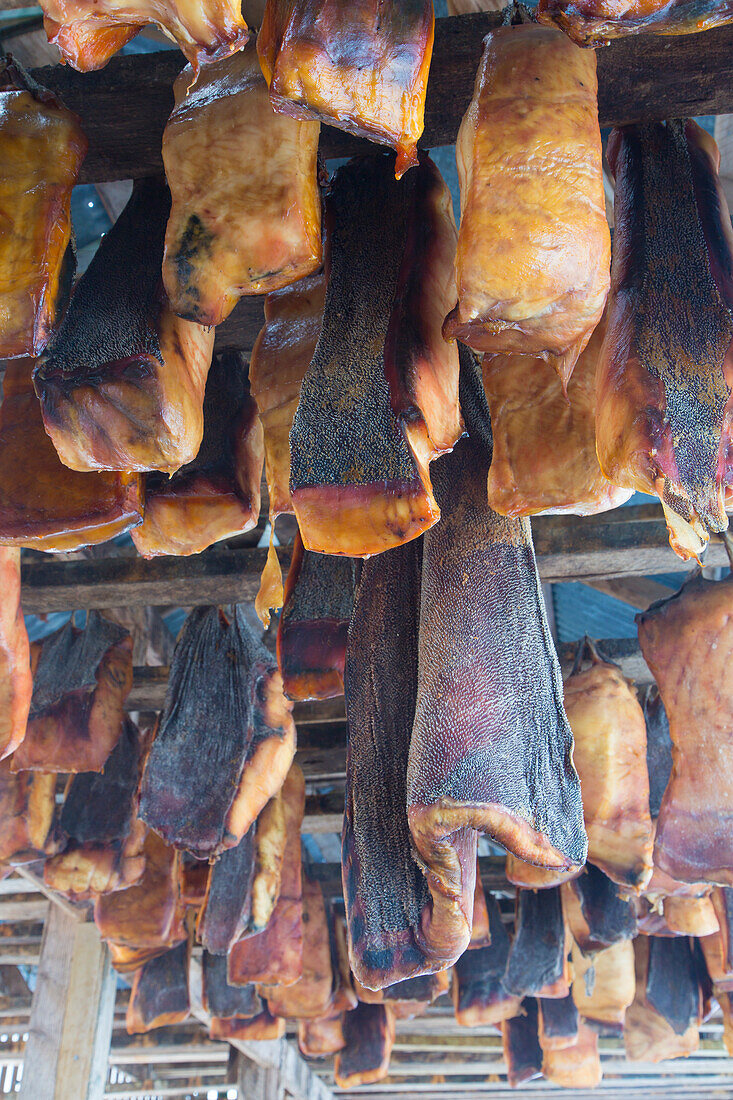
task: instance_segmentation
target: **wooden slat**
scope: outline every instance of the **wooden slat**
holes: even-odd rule
[[[43,68],[33,72],[40,81],[60,94],[67,105],[79,114],[91,146],[81,173],[84,183],[143,177],[161,170],[161,135],[172,106],[172,84],[183,63],[182,54],[166,51],[162,53],[113,58],[100,72],[80,74],[68,67]],[[729,26],[694,35],[670,37],[639,35],[613,42],[608,48],[597,51],[599,78],[599,111],[602,124],[691,115],[723,114],[733,111],[733,27]],[[438,19],[428,91],[423,146],[428,147],[452,144],[470,98],[485,34],[500,21],[498,12]],[[325,157],[341,157],[370,146],[338,130],[324,128],[320,150]]]

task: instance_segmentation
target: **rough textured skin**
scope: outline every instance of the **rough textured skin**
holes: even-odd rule
[[[254,873],[254,837],[257,825],[252,825],[237,846],[224,852],[211,868],[205,900],[197,929],[198,938],[208,953],[225,956],[239,937],[248,922],[251,910]]]
[[[301,1053],[307,1058],[325,1057],[338,1052],[344,1048],[345,1044],[342,1023],[342,1014],[334,1014],[315,1019],[299,1020],[297,1032],[298,1036],[298,1046]]]
[[[588,859],[616,883],[635,892],[641,892],[649,882],[652,872],[653,833],[649,807],[649,785],[646,750],[646,723],[633,686],[614,665],[604,661],[587,638],[578,653],[577,669],[565,682],[564,705],[574,738],[574,763],[580,777],[585,825],[588,833]],[[590,657],[590,668],[582,669],[583,651]]]
[[[250,1018],[237,1017],[226,1019],[212,1018],[208,1035],[213,1039],[226,1041],[235,1040],[269,1040],[280,1039],[285,1035],[286,1023],[284,1019],[272,1017],[265,1008],[262,1012]]]
[[[649,1004],[663,1016],[677,1035],[683,1035],[689,1027],[700,1023],[702,1010],[701,993],[696,968],[689,941],[686,937],[648,937],[649,948],[646,993]]]
[[[667,715],[657,685],[652,683],[645,691],[642,702],[647,732],[647,768],[649,776],[649,806],[651,817],[655,822],[658,817],[662,799],[672,771],[672,746]]]
[[[516,996],[538,995],[549,999],[566,997],[570,990],[567,956],[568,952],[567,932],[563,917],[560,888],[541,891],[517,890],[517,912],[514,937],[510,949],[503,981],[505,989]]]
[[[183,70],[174,84],[175,107],[164,132],[162,152],[173,203],[166,233],[163,280],[173,311],[180,316],[203,325],[220,325],[242,295],[270,292],[313,273],[321,264],[321,206],[317,175],[317,154],[320,126],[317,122],[298,121],[273,112],[253,42],[245,49],[201,71],[196,82],[190,67]]]
[[[145,474],[145,504],[144,521],[131,535],[139,553],[148,558],[164,554],[186,555],[200,552],[214,543],[246,532],[257,524],[260,510],[260,491],[264,456],[263,435],[255,404],[249,394],[246,378],[246,361],[240,352],[232,351],[215,356],[206,382],[203,437],[196,458],[169,478],[164,473]]]
[[[95,903],[94,920],[103,939],[125,948],[153,950],[158,954],[186,939],[179,889],[179,873],[180,855],[152,832],[148,832],[144,843],[145,869],[142,877],[138,883],[126,889],[98,897]],[[119,969],[115,961],[113,951],[113,964]],[[142,965],[143,959],[136,966]]]
[[[35,84],[11,57],[0,60],[0,205],[4,214],[0,234],[0,358],[38,355],[46,345],[65,293],[64,272],[71,235],[70,197],[88,146],[77,116],[68,111],[53,94]]]
[[[101,772],[123,729],[125,700],[132,686],[132,638],[128,632],[95,611],[89,611],[84,629],[76,628],[71,620],[58,631],[33,646],[34,683],[26,736],[11,758],[14,771],[35,770],[46,772]]]
[[[550,365],[537,356],[514,354],[485,355],[483,359],[483,382],[491,414],[493,454],[488,476],[488,498],[490,507],[500,514],[514,517],[549,514],[596,514],[619,506],[631,496],[632,490],[613,486],[601,472],[595,450],[595,379],[597,362],[605,333],[603,318],[580,356],[564,394],[562,384]]]
[[[525,998],[521,1003],[520,1012],[513,1017],[502,1022],[501,1027],[504,1056],[507,1069],[507,1077],[510,1087],[514,1088],[541,1075],[542,1061],[542,1053],[538,1036],[538,1006],[535,998]]]
[[[79,71],[86,72],[102,68],[115,53],[147,25],[154,23],[175,42],[195,69],[200,65],[223,58],[241,49],[250,35],[241,14],[241,5],[235,0],[43,0],[44,25],[49,41],[59,47],[63,60]]]
[[[321,884],[306,877],[303,883],[303,964],[302,973],[296,982],[287,986],[260,988],[267,1001],[268,1008],[272,1015],[301,1019],[317,1019],[327,1014],[332,1005],[334,986],[329,930]]]
[[[663,903],[663,914],[667,926],[675,935],[697,937],[712,935],[719,931],[719,922],[712,899],[708,894],[700,897],[674,896],[665,897]]]
[[[476,838],[472,830],[464,830],[457,842],[456,867],[444,876],[426,876],[414,858],[406,812],[406,776],[416,693],[421,544],[413,542],[370,559],[364,565],[348,640],[345,679],[348,735],[346,800],[342,838],[342,867],[352,971],[362,986],[378,990],[410,977],[446,968],[466,949],[470,938],[476,865]]]
[[[614,38],[641,33],[653,33],[671,35],[696,33],[733,22],[733,4],[728,0],[631,0],[622,6],[610,0],[539,0],[538,17],[542,23],[554,23],[581,46],[602,46]]]
[[[542,1073],[545,1079],[563,1088],[584,1088],[591,1089],[599,1086],[603,1076],[598,1048],[598,1034],[580,1020],[576,1043],[561,1048],[555,1047],[545,1049],[542,1064]]]
[[[64,466],[43,427],[41,411],[31,378],[35,360],[26,359],[7,364],[3,380],[3,400],[0,409],[0,545],[22,546],[46,552],[71,551],[111,539],[141,522],[143,513],[141,476],[116,473],[81,474]]]
[[[346,131],[392,147],[397,151],[397,178],[418,162],[416,145],[423,131],[425,97],[433,45],[434,15],[431,0],[404,0],[400,3],[386,5],[377,0],[268,0],[256,46],[275,110],[300,118],[317,118]]]
[[[578,876],[582,872],[582,867],[572,867],[568,870],[539,867],[521,860],[509,851],[506,856],[505,871],[507,880],[514,885],[531,889],[545,889],[560,885]]]
[[[0,590],[2,594],[0,601],[0,760],[4,759],[16,750],[25,737],[33,687],[32,683],[29,642],[20,600],[21,587],[20,549],[0,547]]]
[[[710,882],[733,886],[733,797],[731,723],[731,678],[729,672],[733,643],[733,577],[711,583],[700,576],[685,584],[679,593],[636,616],[641,650],[657,683],[668,716],[672,747],[673,769],[659,812],[654,853],[655,865],[674,878],[689,883]]]
[[[317,554],[304,550],[301,538],[297,533],[294,544],[292,560],[285,587],[283,608],[278,627],[277,640],[277,656],[286,696],[295,701],[330,698],[344,694],[343,681],[348,628],[353,610],[357,576],[357,563],[341,556]]]
[[[480,351],[539,355],[553,365],[566,385],[578,357],[601,318],[609,286],[610,236],[605,211],[597,101],[596,59],[592,52],[578,50],[557,31],[533,25],[501,27],[487,35],[472,100],[459,131],[456,148],[461,194],[461,219],[456,266],[458,305],[445,321],[444,332]]]
[[[227,958],[223,955],[214,955],[204,950],[203,961],[203,974],[202,1001],[204,1009],[213,1017],[218,1019],[251,1018],[262,1012],[263,1005],[254,985],[229,984],[227,976]]]
[[[416,537],[437,521],[439,514],[429,483],[429,461],[454,445],[462,430],[458,396],[458,352],[441,338],[440,315],[455,300],[451,277],[456,235],[449,190],[427,155],[402,183],[394,182],[391,156],[352,161],[336,173],[326,198],[325,274],[328,281],[321,334],[301,387],[299,403],[290,434],[292,502],[306,549],[357,556],[378,553]]]
[[[491,946],[491,933],[488,908],[483,884],[481,880],[479,868],[477,863],[476,877],[474,895],[474,901],[470,940],[468,948],[472,949]]]
[[[561,887],[564,915],[572,936],[584,954],[591,955],[616,943],[633,939],[636,934],[637,926],[633,905],[627,897],[622,897],[618,886],[598,868],[588,863],[577,879]]]
[[[486,897],[491,944],[463,954],[454,964],[452,980],[452,996],[457,1024],[468,1027],[492,1025],[497,1026],[504,1020],[515,1016],[520,1010],[520,998],[506,992],[503,982],[510,946],[509,938],[496,901],[491,894]]]
[[[453,879],[457,873],[458,851],[469,828],[486,832],[520,858],[551,869],[567,869],[585,862],[586,848],[579,783],[572,761],[572,738],[563,707],[559,666],[547,623],[528,521],[500,518],[486,502],[486,476],[491,456],[488,412],[475,360],[462,348],[461,403],[470,436],[434,465],[434,482],[443,520],[424,537],[420,624],[417,704],[411,742],[407,782],[408,820],[415,845],[433,880]]]
[[[577,1042],[579,1035],[579,1021],[578,1010],[570,993],[565,998],[538,998],[538,1032],[540,1045],[544,1053],[573,1046]]]
[[[395,1022],[390,1009],[382,1005],[370,1005],[360,1003],[353,1011],[345,1014],[342,1020],[344,1047],[336,1056],[334,1067],[334,1079],[338,1088],[348,1088],[375,1083],[387,1076],[395,1032]]]
[[[608,331],[598,365],[596,425],[598,457],[605,475],[617,484],[661,497],[673,549],[684,559],[698,557],[711,531],[721,531],[729,525],[724,506],[725,487],[733,478],[731,455],[731,387],[733,380],[733,230],[718,173],[720,155],[713,138],[691,120],[631,126],[612,132],[606,153],[615,176],[615,235]]]
[[[11,769],[11,760],[5,760],[0,765],[0,860],[9,864],[24,863],[43,855],[55,853],[59,848],[55,826],[55,801],[56,773],[28,772],[14,773]]]
[[[228,978],[233,984],[262,983],[288,985],[296,982],[303,972],[303,922],[300,830],[305,806],[305,782],[301,769],[296,765],[292,765],[283,786],[283,802],[286,821],[286,836],[279,897],[265,931],[247,937],[236,943],[229,953]]]
[[[635,991],[634,949],[631,939],[619,941],[610,947],[598,951],[588,958],[575,943],[572,950],[573,975],[572,995],[579,1012],[584,1019],[591,1022],[619,1028],[623,1025],[627,1009],[634,999]]]
[[[34,371],[34,385],[41,402],[44,425],[64,465],[79,471],[114,470],[125,472],[155,470],[172,473],[195,458],[202,438],[204,391],[213,348],[214,332],[174,316],[161,287],[161,266],[165,226],[171,198],[164,181],[149,179],[136,183],[131,199],[101,244],[87,270],[77,284],[68,311]]]
[[[204,859],[236,846],[282,783],[295,751],[295,732],[290,705],[283,696],[281,678],[268,651],[247,622],[240,604],[224,608],[202,607],[190,612],[178,639],[171,665],[166,700],[143,776],[139,816],[169,842]]]
[[[141,1034],[160,1027],[182,1023],[187,1019],[190,1010],[189,981],[190,941],[186,941],[151,960],[135,972],[126,1017],[126,1030],[128,1035]]]
[[[144,744],[136,725],[127,717],[124,722],[120,738],[100,773],[84,772],[74,777],[67,791],[59,821],[59,828],[64,841],[64,851],[46,860],[43,873],[46,885],[73,900],[82,900],[131,886],[141,878],[145,868],[144,843],[146,828],[137,818],[138,789],[143,760]]]
[[[694,1053],[698,1049],[699,1039],[698,1020],[693,1020],[682,1033],[678,1033],[662,1012],[651,1003],[647,994],[650,964],[650,946],[654,937],[638,936],[634,942],[636,981],[635,999],[626,1012],[624,1024],[624,1045],[628,1061],[657,1062]],[[682,985],[683,975],[671,974],[670,980],[678,979],[680,998],[684,996]],[[657,938],[656,943],[661,944],[664,940]]]
[[[391,1008],[400,1007],[428,1005],[443,993],[447,992],[451,985],[449,969],[437,973],[404,979],[382,989],[374,991],[363,986],[354,978],[354,985],[358,1001],[370,1004],[388,1004]]]

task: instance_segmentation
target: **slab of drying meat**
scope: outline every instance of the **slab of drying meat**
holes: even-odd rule
[[[344,1047],[336,1056],[334,1068],[334,1079],[339,1088],[348,1088],[375,1083],[387,1076],[395,1032],[395,1023],[389,1008],[383,1005],[370,1005],[360,1003],[353,1011],[345,1014],[342,1021]]]
[[[507,1076],[510,1087],[514,1088],[541,1075],[543,1057],[538,1035],[538,1006],[535,998],[525,998],[521,1003],[520,1011],[513,1017],[502,1022],[501,1026],[504,1057],[507,1069]]]
[[[162,471],[170,474],[194,459],[202,439],[204,391],[213,348],[214,331],[174,316],[160,285],[165,226],[171,198],[164,182],[151,178],[137,183],[130,199],[77,284],[62,323],[35,368],[34,383],[41,402],[44,424],[63,463],[75,470]]]
[[[376,0],[268,0],[256,46],[275,110],[300,118],[314,117],[353,134],[393,147],[398,153],[396,169],[398,176],[417,163],[416,145],[423,131],[425,98],[434,37],[434,15],[431,0],[415,0],[408,4],[383,4]]]
[[[642,891],[651,878],[653,835],[650,813],[645,719],[633,685],[616,666],[603,660],[589,638],[580,643],[573,672],[565,682],[564,702],[575,743],[573,759],[581,781],[585,825],[588,835],[588,859],[619,885],[635,892]],[[583,669],[585,656],[590,660],[590,667]]]
[[[630,1061],[657,1062],[694,1053],[698,1049],[701,1005],[700,987],[687,940],[683,938],[652,937],[641,935],[634,942],[636,978],[635,999],[626,1012],[624,1024],[624,1041],[626,1056]]]
[[[328,281],[321,333],[309,368],[305,375],[290,435],[291,462],[290,479],[291,498],[306,549],[357,556],[377,553],[415,538],[438,520],[439,512],[430,486],[429,461],[452,447],[462,430],[458,398],[458,353],[441,338],[441,315],[456,300],[450,279],[456,238],[450,194],[438,170],[426,155],[401,183],[394,181],[391,156],[352,161],[336,172],[326,198],[325,272]]]
[[[656,682],[670,723],[673,769],[659,811],[654,853],[655,865],[675,879],[690,883],[710,882],[733,886],[733,796],[730,789],[732,689],[729,671],[733,641],[733,576],[713,583],[698,575],[668,600],[661,601],[636,617],[641,650]]]
[[[210,1038],[229,1042],[233,1040],[256,1040],[279,1039],[285,1035],[286,1021],[281,1018],[272,1017],[265,1008],[263,1011],[252,1017],[212,1018],[209,1029]]]
[[[572,950],[573,973],[572,996],[581,1015],[585,1020],[620,1031],[624,1023],[626,1011],[633,1001],[635,994],[635,971],[633,942],[629,939],[619,941],[611,946],[597,951],[590,958],[574,943]]]
[[[580,1021],[575,1042],[567,1046],[546,1048],[543,1053],[542,1074],[545,1079],[563,1088],[597,1088],[600,1084],[603,1076],[598,1048],[598,1036],[595,1030],[586,1025],[584,1021]]]
[[[647,733],[647,768],[649,776],[649,806],[652,819],[657,821],[662,801],[672,770],[672,746],[669,728],[669,722],[657,684],[651,684],[645,690],[642,701]]]
[[[298,1046],[301,1053],[307,1058],[322,1057],[334,1054],[343,1049],[345,1042],[343,1032],[341,1012],[336,1014],[314,1019],[302,1019],[298,1021]]]
[[[571,994],[563,998],[538,998],[538,1032],[540,1044],[544,1054],[552,1050],[558,1050],[572,1046],[577,1042],[579,1033],[579,1019],[578,1010]]]
[[[258,987],[266,999],[269,1011],[276,1016],[301,1019],[313,1019],[323,1017],[332,1006],[335,981],[333,972],[329,928],[321,884],[305,876],[303,884],[303,910],[302,973],[294,983],[287,985],[262,985]]]
[[[144,745],[138,729],[128,716],[124,721],[120,739],[107,760],[101,773],[85,772],[75,775],[68,789],[59,818],[59,829],[64,845],[63,852],[45,861],[44,878],[45,884],[67,897],[80,900],[128,887],[141,879],[145,864],[143,849],[146,829],[137,816],[137,795],[143,759]]]
[[[64,307],[73,275],[74,257],[71,248],[71,191],[77,180],[88,145],[77,116],[66,109],[54,94],[38,85],[10,56],[0,61],[0,155],[5,166],[2,184],[3,229],[0,250],[0,270],[3,279],[0,294],[0,359],[37,355],[46,346],[59,310]]]
[[[145,507],[143,523],[132,532],[133,543],[146,559],[163,554],[185,555],[198,553],[214,543],[245,532],[257,525],[260,508],[260,489],[264,454],[262,432],[255,404],[250,396],[246,376],[246,362],[240,352],[232,351],[215,356],[207,378],[203,410],[203,437],[196,458],[170,477],[158,471],[144,475]]]
[[[559,887],[541,891],[517,890],[517,913],[514,936],[509,953],[503,982],[507,991],[517,996],[536,995],[546,998],[562,998],[569,993],[568,943]]]
[[[63,772],[100,772],[120,737],[123,726],[125,701],[132,686],[132,638],[125,629],[94,611],[89,611],[84,629],[76,628],[71,618],[65,626],[31,648],[39,655],[34,660],[34,681],[26,737],[13,755],[12,766],[15,771],[33,770]]]
[[[242,605],[200,607],[189,613],[176,645],[169,676],[166,699],[141,784],[140,817],[167,841],[202,858],[214,856],[238,844],[269,799],[281,787],[295,751],[295,729],[289,704],[283,694],[281,677],[273,659],[247,622]]]
[[[444,331],[480,351],[539,355],[553,365],[566,385],[578,357],[601,318],[609,286],[610,236],[606,219],[597,102],[596,58],[592,51],[579,51],[556,30],[529,25],[500,27],[487,35],[471,104],[461,124],[456,147],[461,193],[461,219],[456,266],[458,305],[446,319]]]
[[[163,280],[172,308],[178,315],[205,325],[220,325],[243,295],[261,294],[278,289],[314,272],[321,264],[321,205],[316,164],[320,125],[317,121],[298,121],[273,111],[253,42],[237,53],[202,70],[195,81],[190,66],[183,70],[174,84],[175,106],[164,131],[162,153],[173,204],[166,234]]]
[[[673,934],[696,937],[702,937],[715,934],[719,929],[719,922],[711,896],[706,894],[699,896],[675,896],[665,897],[663,903],[663,915],[668,928]]]
[[[537,356],[518,354],[485,355],[483,359],[483,382],[491,414],[493,454],[488,476],[488,504],[501,515],[522,516],[541,514],[596,514],[621,505],[631,496],[632,490],[613,486],[601,471],[595,449],[595,374],[606,326],[602,318],[579,358],[565,392],[552,366]]]
[[[126,1030],[129,1035],[145,1033],[156,1028],[182,1023],[187,1019],[190,1011],[189,979],[190,941],[187,940],[151,960],[135,972],[126,1017]]]
[[[591,954],[619,942],[632,939],[636,935],[637,925],[632,902],[626,897],[622,897],[618,885],[593,864],[587,864],[580,875],[572,881],[562,886],[563,911],[570,931],[581,950],[586,954]]]
[[[498,1025],[501,1021],[512,1017],[520,1011],[520,997],[507,992],[503,983],[510,947],[510,940],[502,920],[497,901],[491,894],[486,899],[489,921],[490,944],[464,953],[454,964],[452,982],[452,996],[456,1020],[462,1026]]]
[[[32,682],[29,641],[20,600],[21,590],[20,549],[0,547],[0,580],[2,596],[0,600],[0,759],[4,759],[16,750],[25,737],[33,686]]]
[[[54,854],[59,849],[55,810],[56,774],[37,771],[27,771],[16,773],[11,770],[11,759],[0,761],[0,861],[11,864],[28,862],[41,856]]]
[[[203,969],[202,1003],[206,1012],[217,1019],[252,1018],[262,1011],[263,1005],[254,984],[244,985],[230,985],[227,978],[227,958],[222,955],[214,955],[205,951],[203,957]]]
[[[300,833],[305,803],[305,781],[301,770],[295,763],[290,769],[282,789],[286,836],[277,902],[264,930],[235,942],[228,956],[228,980],[236,985],[256,982],[285,986],[296,982],[303,972],[303,926],[301,848]]]
[[[348,628],[353,610],[357,579],[356,562],[342,556],[313,553],[304,549],[299,533],[294,543],[292,560],[285,587],[284,602],[277,633],[277,657],[287,697],[296,701],[330,698],[344,694],[343,681]]]
[[[455,863],[445,875],[427,878],[414,859],[406,811],[406,774],[416,695],[421,543],[413,542],[369,559],[364,565],[347,646],[345,686],[348,729],[346,800],[342,840],[342,864],[351,964],[355,977],[366,988],[381,989],[408,977],[446,968],[467,948],[471,932],[476,866],[476,836],[467,828],[457,838]]]
[[[83,73],[102,68],[113,55],[149,24],[157,24],[167,37],[173,39],[188,59],[195,67],[228,55],[240,49],[247,41],[249,33],[241,14],[241,5],[235,0],[199,0],[194,4],[181,0],[59,0],[43,0],[44,26],[50,42],[58,47],[64,61]]]
[[[407,804],[412,839],[433,880],[454,873],[457,851],[468,828],[484,831],[522,859],[552,869],[567,869],[585,862],[586,848],[579,783],[572,761],[572,738],[563,707],[559,666],[548,627],[528,521],[499,517],[486,502],[486,478],[491,456],[489,417],[478,370],[471,352],[462,349],[461,402],[470,435],[434,467],[434,483],[443,518],[424,538],[421,598],[417,703],[409,756]]]
[[[574,0],[540,0],[538,10],[540,22],[556,24],[574,41],[583,46],[605,46],[613,38],[642,33],[655,33],[669,35],[696,33],[733,22],[733,7],[729,0],[703,0],[699,3],[688,0],[654,0],[650,3],[635,0],[621,7],[604,0],[583,0],[582,4]]]
[[[718,171],[720,155],[713,138],[693,121],[676,120],[625,127],[612,133],[606,153],[615,176],[615,240],[607,337],[598,363],[597,444],[602,471],[615,483],[660,496],[669,530],[671,545],[682,558],[698,557],[711,532],[727,528],[724,500],[726,485],[733,481],[730,435],[733,364],[733,233]]]

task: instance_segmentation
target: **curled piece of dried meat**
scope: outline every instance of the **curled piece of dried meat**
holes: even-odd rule
[[[171,198],[163,180],[149,179],[136,183],[132,196],[76,286],[68,309],[54,337],[35,368],[34,385],[41,402],[44,424],[63,463],[75,470],[161,471],[172,473],[195,458],[202,438],[204,391],[213,348],[214,331],[174,316],[161,287],[161,267],[165,226]]]
[[[562,909],[560,889],[556,888],[540,891],[518,889],[517,894],[517,914],[514,938],[510,948],[503,983],[508,992],[517,996],[536,995],[545,998],[563,998],[570,992],[568,960],[569,945]]]
[[[132,685],[132,638],[125,629],[94,611],[89,611],[84,629],[76,628],[71,618],[64,627],[32,646],[33,662],[33,689],[26,736],[11,758],[14,771],[34,770],[60,772],[100,772],[119,739],[123,728],[125,701]]]
[[[582,46],[604,46],[613,38],[642,33],[655,33],[669,35],[696,33],[733,22],[733,4],[728,0],[636,0],[618,5],[611,0],[539,0],[538,17],[541,22],[556,24],[575,42]]]
[[[143,523],[132,532],[132,539],[140,554],[147,558],[163,554],[185,555],[198,553],[214,543],[245,532],[257,525],[260,508],[260,489],[264,454],[262,432],[255,404],[249,394],[246,378],[246,364],[240,352],[232,351],[215,356],[207,378],[203,409],[203,436],[196,458],[170,477],[158,471],[144,475],[145,506]]]
[[[398,177],[417,162],[417,143],[423,131],[425,98],[434,37],[434,11],[430,0],[385,5],[377,0],[268,0],[257,45],[261,64],[275,109],[298,118],[318,118],[346,131],[389,146],[397,151],[396,173]]]
[[[511,851],[506,854],[505,870],[506,876],[509,882],[517,886],[530,889],[545,889],[560,885],[576,877],[581,873],[582,868],[575,866],[567,870],[561,869],[547,869],[524,861],[515,856]]]
[[[615,237],[608,328],[598,367],[596,425],[598,457],[605,475],[617,484],[660,496],[673,548],[683,558],[698,557],[712,532],[728,527],[724,504],[726,486],[733,480],[731,437],[731,388],[733,380],[733,231],[718,171],[720,155],[713,138],[693,121],[676,120],[624,127],[611,133],[607,153],[615,178]]]
[[[238,53],[201,71],[195,83],[190,67],[183,70],[174,84],[175,106],[164,131],[162,152],[173,203],[166,233],[163,280],[172,308],[179,316],[206,326],[221,324],[242,295],[267,293],[313,273],[321,264],[321,207],[317,173],[319,122],[295,120],[273,111],[253,42]]]
[[[486,898],[491,941],[489,945],[464,953],[456,962],[453,969],[452,986],[452,996],[456,1021],[462,1026],[469,1027],[491,1025],[496,1026],[520,1012],[520,998],[506,991],[503,982],[510,946],[510,941],[496,900],[491,894]]]
[[[187,940],[152,959],[135,972],[126,1017],[126,1030],[128,1035],[141,1034],[160,1027],[181,1023],[187,1019],[190,1011],[189,979],[190,941]]]
[[[0,359],[38,355],[46,345],[70,287],[74,264],[71,248],[71,194],[88,147],[78,117],[66,109],[54,94],[38,85],[10,56],[0,59],[0,159],[2,163],[0,198],[3,214],[0,241]]]
[[[389,1008],[383,1005],[360,1004],[351,1012],[344,1014],[342,1021],[344,1047],[336,1056],[334,1068],[335,1083],[341,1088],[348,1088],[375,1083],[387,1076],[395,1032],[394,1018]]]
[[[336,172],[326,198],[325,272],[328,280],[322,328],[311,363],[304,377],[290,435],[290,495],[306,549],[357,556],[375,554],[415,538],[437,521],[439,514],[430,485],[429,462],[452,447],[462,432],[458,395],[458,353],[441,336],[441,318],[455,299],[451,276],[456,234],[449,191],[434,164],[423,154],[418,167],[398,184],[393,177],[391,156],[352,161]]]
[[[610,234],[606,219],[597,102],[596,58],[592,52],[580,50],[555,30],[531,24],[498,28],[487,35],[471,104],[461,124],[456,146],[462,209],[456,265],[458,305],[446,319],[443,331],[479,351],[539,355],[554,366],[565,386],[580,354],[601,317],[609,288]]]
[[[0,547],[0,664],[0,760],[4,759],[16,750],[25,737],[33,687],[31,672],[30,647],[20,600],[21,588],[20,563],[20,549]]]

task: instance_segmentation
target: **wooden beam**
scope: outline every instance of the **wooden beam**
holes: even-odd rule
[[[161,136],[172,105],[172,83],[185,61],[179,52],[165,51],[159,53],[113,58],[102,71],[81,74],[68,67],[54,66],[34,70],[35,77],[60,95],[68,107],[78,113],[91,146],[82,170],[82,182],[104,182],[145,176],[162,171]],[[599,112],[602,125],[679,116],[721,114],[733,111],[733,25],[693,35],[668,37],[643,34],[614,41],[609,47],[597,50],[599,82]],[[472,93],[484,35],[499,24],[500,13],[483,13],[438,19],[427,97],[424,135],[421,144],[426,148],[452,144]],[[325,158],[345,156],[374,147],[342,132],[324,126],[320,151]]]
[[[600,592],[610,596],[638,610],[645,610],[655,601],[669,596],[674,592],[669,587],[646,577],[624,577],[620,578],[600,579],[591,580],[587,582],[591,587]]]
[[[278,1069],[271,1067],[262,1067],[241,1053],[239,1059],[237,1081],[239,1096],[246,1100],[282,1100],[284,1092]]]
[[[108,951],[93,923],[80,923],[59,907],[52,907],[45,928],[33,999],[20,1096],[22,1100],[103,1100],[115,1002],[116,977],[111,968]]]

